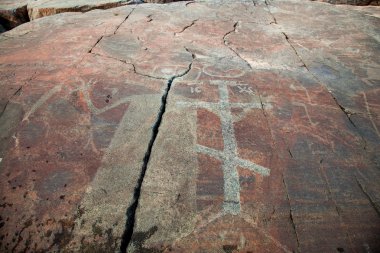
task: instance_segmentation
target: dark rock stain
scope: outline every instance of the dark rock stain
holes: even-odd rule
[[[159,253],[164,251],[164,249],[150,248],[146,248],[143,246],[146,240],[148,240],[153,234],[157,232],[158,228],[157,226],[153,226],[146,232],[137,232],[133,234],[131,240],[131,244],[134,246],[135,252],[146,253]]]
[[[237,251],[237,245],[223,245],[223,251],[226,253],[233,253],[236,249]]]

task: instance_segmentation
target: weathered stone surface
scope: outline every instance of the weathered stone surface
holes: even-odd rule
[[[376,5],[376,6],[380,5],[380,1],[376,0],[316,0],[318,1],[325,2],[333,4],[342,4],[357,5],[361,6],[370,5]]]
[[[186,1],[184,0],[144,0],[144,2],[149,3],[168,3],[178,1]]]
[[[178,0],[121,0],[56,0],[1,0],[0,3],[0,24],[4,29],[9,30],[19,25],[34,19],[66,12],[85,12],[96,9],[108,9],[130,4],[145,3],[143,2],[152,3],[166,3],[173,2]]]
[[[184,10],[171,11],[171,16],[185,17],[182,11],[198,14],[181,35],[181,41],[195,56],[190,72],[183,77],[175,80],[171,89],[167,109],[152,154],[144,181],[138,207],[135,226],[129,252],[169,251],[180,252],[360,252],[379,250],[379,187],[374,184],[379,178],[379,163],[378,102],[368,100],[368,96],[375,97],[379,90],[378,39],[376,32],[379,26],[378,9],[367,9],[371,14],[354,9],[335,7],[314,3],[306,5],[300,1],[275,1],[270,4],[226,3],[192,3]]]
[[[380,128],[379,9],[374,7],[334,6],[316,2],[294,1],[257,2],[241,1],[180,2],[167,5],[144,4],[80,13],[67,13],[35,20],[0,35],[0,252],[114,252],[119,250],[133,252],[374,252],[380,251],[380,171]]]
[[[119,27],[131,12],[133,8],[123,8],[106,12],[96,11],[89,14],[70,14],[29,23],[4,34],[1,38],[1,97],[1,116],[0,120],[1,138],[1,248],[1,252],[42,251],[57,251],[66,248],[68,252],[81,249],[92,253],[94,249],[110,252],[118,249],[125,224],[125,212],[132,199],[134,188],[139,177],[145,152],[151,136],[151,128],[159,111],[162,94],[167,82],[136,74],[132,65],[88,53],[101,37],[115,36]]]
[[[86,12],[95,9],[107,9],[116,7],[128,4],[134,1],[126,0],[90,0],[92,1],[84,0],[64,0],[66,1],[58,0],[40,0],[34,1],[28,3],[27,7],[30,20],[43,17],[65,12]]]
[[[26,4],[28,0],[12,1],[14,0],[3,0],[1,1],[0,2],[0,24],[4,29],[9,30],[21,24],[29,21]],[[4,32],[1,29],[0,30],[0,32]]]

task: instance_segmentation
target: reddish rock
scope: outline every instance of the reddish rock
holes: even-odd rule
[[[380,250],[379,181],[380,120],[377,27],[379,10],[372,7],[333,6],[315,2],[295,1],[253,2],[210,1],[206,2],[181,2],[165,5],[144,4],[82,13],[67,13],[35,20],[0,35],[0,209],[0,252],[38,252],[43,251],[82,252],[162,252],[376,252]]]
[[[86,12],[95,9],[108,9],[117,7],[129,4],[135,1],[123,0],[98,0],[92,1],[84,0],[80,1],[76,0],[66,1],[56,0],[50,1],[52,0],[39,0],[37,1],[33,1],[28,3],[27,7],[28,11],[28,15],[31,20],[43,17],[57,14],[65,12]]]
[[[131,4],[152,3],[167,3],[179,0],[149,0],[145,1],[139,0],[82,0],[81,1],[75,0],[35,0],[31,1],[25,0],[2,0],[0,3],[0,34],[4,28],[4,30],[9,30],[19,25],[30,21],[39,18],[66,12],[87,12],[96,9],[108,9]]]
[[[363,83],[379,82],[378,74],[367,69],[376,68],[375,45],[372,37],[375,33],[376,19],[371,17],[360,21],[355,18],[373,11],[372,17],[377,15],[377,9],[354,9],[333,7],[313,2],[305,9],[305,2],[290,2],[281,1],[268,5],[248,5],[232,3],[224,5],[193,3],[186,7],[191,10],[200,11],[207,7],[208,20],[197,20],[184,31],[180,38],[191,42],[186,47],[196,55],[189,74],[174,81],[167,108],[152,154],[144,180],[136,218],[135,228],[129,248],[130,252],[152,251],[197,252],[343,252],[374,250],[380,249],[378,233],[380,221],[378,205],[378,188],[372,183],[379,175],[377,168],[379,135],[375,134],[377,127],[373,115],[378,105],[364,102],[362,92],[374,94],[378,89]],[[240,9],[239,14],[231,21],[210,27],[213,17],[227,17],[231,10]],[[334,42],[348,30],[353,29],[343,45]],[[369,54],[366,59],[351,53],[357,47]],[[261,9],[266,10],[266,17],[248,15]],[[215,143],[220,137],[222,131],[223,146]],[[215,94],[219,93],[207,101],[205,94]],[[349,26],[350,21],[357,23],[358,27]],[[344,23],[340,15],[347,17]],[[362,103],[367,104],[370,109],[365,108]],[[335,64],[331,59],[339,59]],[[309,17],[318,17],[318,21]],[[363,82],[359,87],[356,82]]]

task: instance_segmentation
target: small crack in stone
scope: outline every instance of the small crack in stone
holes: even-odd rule
[[[223,37],[223,42],[226,47],[231,51],[239,58],[243,61],[244,61],[247,66],[252,70],[252,68],[248,61],[243,58],[237,51],[230,46],[229,45],[229,41],[228,43],[227,38],[230,34],[235,33],[240,23],[240,21],[238,21],[234,23],[233,28],[232,30],[227,32]]]
[[[20,86],[20,88],[18,88],[16,92],[11,96],[5,104],[4,108],[3,109],[0,113],[0,118],[2,117],[10,101],[16,96],[20,95],[20,94],[22,90],[23,86]]]
[[[96,42],[88,51],[88,53],[92,53],[93,49],[97,46],[104,37],[111,37],[111,36],[116,34],[119,29],[127,20],[131,15],[134,12],[135,8],[132,8],[132,9],[129,13],[119,25],[117,25],[113,33],[109,35],[105,35],[103,34]]]
[[[136,70],[136,67],[134,63],[128,62],[125,60],[120,59],[110,56],[108,56],[96,53],[90,53],[93,55],[100,57],[102,57],[110,59],[121,62],[122,63],[129,65],[131,65],[133,69],[133,72],[138,75],[154,79],[163,80],[168,80],[165,78],[161,77],[153,76],[146,74],[141,73]]]
[[[375,210],[376,212],[379,216],[380,218],[380,212],[378,204],[375,203],[370,196],[363,185],[360,182],[356,176],[355,179],[359,187],[363,193],[368,199],[372,206]]]
[[[197,18],[195,21],[194,19],[191,23],[191,24],[188,25],[183,28],[182,30],[178,32],[174,32],[174,36],[177,36],[177,34],[181,34],[182,33],[186,30],[193,26],[194,25],[195,25],[198,20]]]
[[[297,242],[297,252],[300,252],[300,245],[299,238],[296,227],[293,217],[293,215],[290,200],[289,194],[287,189],[287,185],[286,185],[284,176],[282,173],[282,178],[286,193],[286,195],[289,205],[289,216],[292,226],[293,227]]]
[[[311,71],[307,65],[291,42],[289,37],[285,32],[281,32],[284,36],[287,42],[294,52],[303,65],[301,66],[303,67],[309,72],[314,79],[328,90],[331,97],[335,102],[339,109],[343,112],[350,123],[356,130],[363,142],[363,149],[366,150],[367,148],[367,142],[366,140],[359,131],[359,130],[355,124],[352,120],[350,116],[356,114],[352,112],[351,112],[344,107],[340,104],[335,96],[329,91],[327,86]]]
[[[269,1],[267,0],[265,0],[265,4],[269,13],[271,16],[273,20],[273,21],[269,23],[271,24],[278,24],[276,19],[274,15],[271,11],[269,7],[270,5]]]
[[[31,81],[36,77],[37,73],[37,71],[35,71],[27,81],[17,89],[7,101],[4,106],[4,107],[0,113],[0,118],[2,117],[10,102],[15,96],[19,96],[21,94],[22,90],[25,87],[23,86],[27,84]]]

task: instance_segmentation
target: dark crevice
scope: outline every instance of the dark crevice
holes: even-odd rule
[[[271,16],[273,20],[270,24],[275,23],[273,24],[277,24],[277,21],[275,17],[272,12],[271,12],[269,7],[270,5],[269,1],[267,0],[265,0],[265,4],[269,13]]]
[[[104,36],[103,34],[96,42],[88,51],[88,53],[92,53],[92,51],[103,38]]]
[[[244,61],[248,68],[252,70],[252,68],[248,61],[243,58],[235,49],[230,46],[229,45],[229,41],[228,43],[227,38],[231,33],[235,33],[239,24],[239,21],[238,21],[234,23],[233,28],[232,30],[227,32],[223,37],[223,41],[224,45],[230,49],[235,55],[243,61]]]
[[[185,50],[192,55],[192,58],[193,60],[196,59],[196,54],[186,47],[185,46]]]
[[[287,42],[303,65],[303,66],[317,82],[326,88],[331,97],[335,102],[336,104],[345,115],[352,126],[356,129],[359,136],[362,140],[364,144],[362,145],[364,145],[363,149],[366,150],[367,144],[367,142],[363,136],[359,132],[357,127],[352,120],[350,116],[354,114],[355,113],[351,112],[344,107],[340,104],[335,96],[329,91],[327,86],[311,71],[296,49],[290,41],[290,39],[288,35],[284,32],[282,32]],[[327,178],[324,178],[326,184],[328,188],[330,198],[332,199],[335,205],[335,208],[337,213],[340,218],[341,219],[341,211],[335,200],[333,198],[328,183]],[[372,200],[360,183],[357,179],[356,179],[359,186],[365,195],[366,195],[373,207],[379,215],[380,216],[379,210],[377,206]],[[350,238],[350,233],[346,232],[347,237]],[[323,158],[320,162],[322,167]],[[343,220],[341,220],[341,222],[345,227]]]
[[[184,27],[181,31],[177,32],[174,32],[174,36],[176,36],[178,34],[182,33],[186,30],[194,25],[195,25],[195,23],[199,20],[197,19],[195,20],[194,20],[191,22],[192,23]]]
[[[152,19],[153,14],[151,14],[147,16],[147,21],[145,22],[149,22],[148,23],[153,21],[153,17]]]
[[[4,106],[3,110],[0,112],[0,118],[1,118],[5,111],[10,101],[10,99],[11,101],[13,97],[18,95],[20,94],[23,87],[22,85],[8,100]]]
[[[282,177],[284,186],[286,193],[287,200],[289,205],[289,215],[290,221],[292,225],[296,238],[297,242],[297,252],[300,252],[300,244],[298,234],[296,228],[295,222],[294,222],[292,210],[290,200],[289,194],[287,189],[287,185],[286,185],[284,176],[282,173]]]
[[[111,35],[102,35],[96,42],[88,51],[88,53],[92,53],[92,51],[100,42],[104,37],[109,37],[116,34],[118,30],[126,21],[128,19],[135,9],[136,8],[132,8],[132,9],[129,13],[119,25],[117,25],[114,31]]]
[[[258,91],[258,95],[260,102],[262,112],[265,118],[267,118],[267,116],[264,103],[262,100],[261,93],[260,93],[258,88],[255,89]],[[252,70],[251,66],[250,67]]]
[[[290,149],[291,148],[288,148],[288,152],[291,158],[294,159],[294,157]]]
[[[329,90],[329,93],[331,97],[335,102],[338,107],[343,112],[350,123],[357,131],[356,131],[363,142],[363,149],[366,150],[367,148],[367,143],[366,139],[362,136],[354,122],[352,120],[350,116],[356,114],[352,112],[351,112],[340,104],[335,96]],[[290,41],[289,36],[284,32],[282,32],[286,40],[289,45],[293,50],[296,55],[301,62],[303,67],[307,70],[316,81],[322,85],[328,90],[327,86],[311,71],[302,58],[298,53],[296,49]]]
[[[182,77],[186,75],[192,68],[193,60],[184,72],[180,74],[173,76],[168,80],[166,89],[161,99],[161,104],[156,121],[152,128],[152,134],[143,160],[143,164],[141,170],[140,176],[135,187],[133,197],[132,204],[128,207],[126,215],[127,221],[126,219],[125,231],[124,231],[120,248],[121,253],[125,253],[131,241],[134,229],[136,212],[141,192],[141,189],[150,159],[151,153],[155,142],[158,135],[160,126],[162,122],[163,117],[165,113],[167,104],[168,97],[173,83],[176,78]],[[194,60],[194,56],[192,53],[193,58]]]
[[[358,185],[361,190],[368,199],[372,206],[375,210],[378,215],[380,216],[380,209],[378,205],[378,204],[375,203],[367,192],[365,188],[360,182],[358,179],[359,178],[355,178]]]
[[[30,21],[28,14],[27,8],[27,5],[22,6],[18,7],[15,9],[6,11],[5,9],[1,14],[0,12],[0,26],[5,30],[1,32],[4,32],[10,30],[24,23],[26,23]]]
[[[141,73],[136,70],[136,67],[134,63],[128,62],[125,60],[120,59],[110,56],[108,56],[96,53],[90,53],[95,56],[102,57],[118,61],[125,64],[131,65],[133,69],[133,72],[138,75],[154,79],[163,80],[167,80],[166,78],[155,76],[153,76],[146,74]]]
[[[302,64],[302,67],[306,68],[307,71],[311,73],[309,69],[306,64],[302,58],[298,53],[298,52],[291,42],[290,41],[289,37],[288,36],[285,32],[281,32],[284,36],[287,42],[294,52],[299,60]]]
[[[9,99],[5,104],[2,111],[0,113],[0,119],[2,117],[10,101]]]
[[[131,12],[127,15],[123,21],[118,25],[113,33],[115,35],[120,27],[123,25],[132,14],[134,12],[135,8],[132,8]]]
[[[223,41],[225,45],[229,43],[226,41],[226,37],[230,35],[231,33],[235,33],[238,25],[239,23],[238,21],[234,23],[233,28],[233,29],[227,32],[223,37]]]
[[[20,88],[19,87],[15,93],[13,93],[13,94],[8,100],[5,104],[3,109],[0,113],[0,119],[2,115],[3,116],[4,113],[8,106],[10,101],[16,96],[20,95],[22,89],[22,85]]]
[[[21,85],[13,94],[8,100],[5,104],[4,107],[0,113],[0,118],[2,117],[6,109],[9,104],[10,101],[16,96],[22,95],[21,94],[22,90],[24,85]],[[37,72],[34,72],[30,78],[23,84],[25,84],[29,83],[32,79],[33,80],[36,75]]]
[[[355,114],[354,113],[349,111],[349,110],[342,106],[334,96],[330,93],[333,99],[337,105],[343,112],[346,116],[349,121],[352,125],[353,127],[357,128],[355,124],[351,119],[351,115]]]
[[[195,1],[191,1],[187,3],[186,2],[185,6],[188,7],[188,5],[195,3]]]
[[[363,149],[366,150],[367,150],[367,141],[362,135],[356,125],[351,118],[351,114],[352,115],[356,114],[352,112],[347,109],[340,104],[334,95],[330,92],[329,92],[332,98],[335,102],[338,107],[339,107],[346,117],[348,121],[356,130],[356,131],[361,139],[363,143]],[[317,77],[316,80],[318,80]]]
[[[276,142],[274,137],[273,134],[273,129],[271,126],[268,115],[266,111],[264,103],[262,99],[262,95],[258,87],[256,85],[255,87],[260,103],[261,107],[261,111],[264,117],[266,122],[267,128],[269,131],[272,144],[271,147],[272,147],[272,151],[270,152],[271,156],[270,160],[272,160],[272,158],[275,152],[273,146],[274,148],[276,146]],[[250,65],[251,69],[253,68]]]
[[[302,67],[304,67],[318,83],[323,84],[319,78],[314,75],[310,70],[302,58],[298,53],[298,52],[291,42],[289,36],[284,32],[282,32],[287,42],[292,49],[299,60],[302,64]],[[356,126],[352,121],[350,117],[353,113],[350,112],[341,105],[339,103],[336,98],[335,98],[331,92],[329,92],[330,95],[333,99],[337,105],[345,114],[351,124],[356,128]]]
[[[161,77],[153,76],[146,74],[141,73],[136,70],[136,66],[133,63],[125,62],[127,64],[133,65],[132,66],[135,74],[146,77],[154,79],[162,80],[166,80],[165,78]]]

